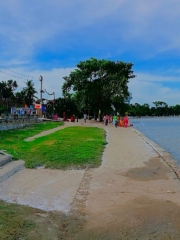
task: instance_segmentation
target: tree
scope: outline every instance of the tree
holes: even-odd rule
[[[1,103],[2,98],[6,100],[6,108],[9,109],[9,102],[10,98],[12,100],[14,97],[14,92],[17,88],[18,86],[17,82],[12,80],[7,80],[9,81],[4,81],[0,82],[0,105]]]
[[[63,117],[63,112],[66,112],[66,116],[69,117],[71,117],[72,114],[74,114],[79,117],[82,116],[82,115],[78,109],[75,101],[74,94],[70,94],[69,93],[65,94],[62,98],[59,98],[55,100],[55,104],[56,112],[57,112],[59,116]],[[48,112],[51,113],[52,108],[49,103],[48,105],[49,105],[47,109]]]
[[[35,95],[37,92],[34,87],[34,84],[32,80],[28,80],[25,82],[26,86],[27,87],[23,88],[24,96],[25,94],[25,102],[28,106],[32,105],[34,98],[37,98]]]
[[[22,104],[25,105],[23,104],[25,101],[25,93],[23,90],[20,92],[16,92],[14,95],[14,99],[13,97],[14,101],[19,108]]]
[[[77,64],[77,69],[71,72],[69,76],[63,77],[65,81],[62,88],[64,93],[69,92],[72,90],[76,93],[77,103],[79,106],[83,106],[84,109],[88,109],[94,112],[99,111],[99,118],[101,121],[101,113],[104,106],[107,101],[111,104],[116,96],[124,99],[129,96],[127,83],[130,78],[134,78],[132,69],[133,63],[126,63],[122,61],[118,61],[116,62],[108,60],[98,60],[94,58],[89,58],[91,60],[81,61]]]
[[[152,103],[156,106],[156,115],[160,116],[164,115],[168,115],[168,104],[162,101],[156,101]]]
[[[7,80],[9,81],[4,81],[0,82],[0,90],[2,94],[3,98],[8,99],[12,97],[13,97],[14,93],[14,92],[17,88],[18,86],[17,82],[12,80]]]

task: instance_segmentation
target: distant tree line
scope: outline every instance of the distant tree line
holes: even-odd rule
[[[131,104],[128,106],[126,106],[126,111],[127,111],[129,115],[134,116],[167,116],[176,115],[180,115],[180,105],[178,104],[177,104],[173,106],[168,106],[168,104],[162,101],[157,101],[153,102],[154,106],[150,107],[151,106],[147,103],[141,105],[137,103],[133,104]]]

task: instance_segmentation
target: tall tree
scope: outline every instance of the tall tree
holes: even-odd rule
[[[25,96],[25,102],[28,106],[28,108],[31,104],[32,105],[34,98],[37,98],[35,95],[37,92],[34,86],[34,84],[32,80],[28,80],[25,82],[26,86],[27,87],[23,88],[23,89]]]
[[[78,103],[82,105],[82,98],[83,100],[84,108],[91,108],[88,110],[99,111],[99,118],[101,121],[101,113],[107,100],[111,103],[116,96],[123,98],[123,99],[129,96],[127,83],[130,78],[134,78],[132,69],[133,63],[126,63],[122,61],[118,61],[116,62],[108,60],[98,60],[94,58],[90,58],[89,60],[84,61],[80,61],[77,65],[77,69],[71,72],[69,76],[64,77],[65,82],[62,88],[64,93],[69,92],[72,90],[77,94],[77,99],[79,99]]]

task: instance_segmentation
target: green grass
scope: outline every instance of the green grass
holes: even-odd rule
[[[83,228],[85,224],[85,220],[80,217],[77,218],[77,215],[67,215],[60,212],[46,212],[42,210],[37,209],[26,206],[14,204],[6,203],[0,200],[0,240],[43,240],[64,239],[62,240],[69,239],[74,239],[75,234],[77,234]]]
[[[23,141],[24,139],[31,136],[37,134],[41,127],[37,125],[33,127],[19,130],[8,131],[5,133],[3,132],[1,137],[2,141],[1,148],[2,148],[8,151],[8,153],[13,155],[15,159],[22,159],[26,161],[26,167],[30,168],[34,168],[38,166],[45,166],[46,168],[65,169],[70,167],[77,168],[94,167],[98,167],[101,163],[101,158],[104,147],[106,143],[105,138],[105,131],[102,129],[90,127],[69,127],[56,132],[49,135],[38,138],[30,142]],[[36,127],[38,126],[38,130]]]
[[[35,221],[32,221],[26,218],[27,215],[32,214],[32,212],[31,208],[27,207],[23,207],[19,205],[15,204],[9,204],[4,202],[0,200],[0,239],[3,240],[26,239],[27,235],[29,235],[30,231],[31,231],[36,228],[36,224]]]
[[[35,135],[40,133],[40,132],[52,129],[57,127],[60,126],[64,125],[64,123],[60,122],[40,122],[42,123],[38,123],[27,126],[26,127],[17,129],[4,131],[0,131],[0,149],[5,140],[5,146],[7,143],[7,145],[11,143],[11,141],[18,140],[24,140],[24,139]]]

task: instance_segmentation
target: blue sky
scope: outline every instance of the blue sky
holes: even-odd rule
[[[61,95],[61,88],[63,81],[62,77],[68,75],[79,61],[88,59],[92,57],[100,59],[120,60],[135,63],[133,68],[136,78],[130,80],[129,89],[133,95],[133,103],[137,102],[142,104],[147,103],[151,104],[153,101],[160,100],[167,102],[169,105],[180,104],[180,33],[178,24],[180,21],[180,1],[176,0],[145,0],[147,1],[139,0],[68,0],[64,1],[60,0],[33,0],[29,1],[17,0],[6,0],[1,3],[0,14],[0,66],[6,67],[22,74],[34,76],[35,84],[39,92],[40,84],[38,80],[39,75],[43,75],[44,79],[44,86],[51,92],[55,91],[57,97]],[[18,80],[19,84],[19,91],[24,85],[25,79],[20,79],[6,75],[0,72],[0,81],[10,79]],[[0,71],[12,74],[13,73],[0,67]],[[17,76],[21,75],[13,74]]]

